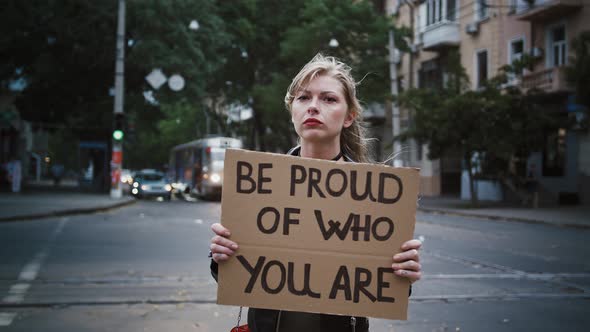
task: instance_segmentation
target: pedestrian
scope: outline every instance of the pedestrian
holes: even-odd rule
[[[290,113],[294,128],[299,138],[299,145],[287,153],[291,155],[320,159],[351,162],[370,162],[363,126],[361,126],[362,116],[362,109],[356,95],[356,84],[347,65],[332,57],[328,57],[318,54],[296,75],[288,89],[285,99],[286,107]],[[248,312],[248,325],[252,332],[329,331],[353,331],[360,332],[369,330],[368,319],[364,317],[356,317],[250,308]],[[414,239],[404,243],[401,248],[402,252],[392,256],[392,268],[395,274],[406,278],[412,283],[421,278],[421,267],[419,263],[419,251],[422,242]],[[230,230],[216,222],[211,228],[215,234],[211,240],[211,269],[213,276],[217,279],[218,264],[232,258],[239,245],[229,239]]]

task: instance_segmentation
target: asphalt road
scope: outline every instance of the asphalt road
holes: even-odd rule
[[[215,305],[216,284],[210,276],[207,257],[211,224],[220,218],[220,204],[215,202],[142,201],[137,204],[105,213],[41,220],[0,224],[0,331],[229,331],[236,319],[239,308]],[[426,277],[414,286],[407,322],[371,319],[371,331],[585,331],[590,329],[590,231],[584,230],[426,214],[419,214],[415,236],[423,239],[422,262]]]

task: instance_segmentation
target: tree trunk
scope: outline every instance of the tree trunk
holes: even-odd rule
[[[471,154],[468,153],[464,158],[467,166],[468,175],[469,179],[469,185],[471,201],[473,207],[477,207],[478,205],[478,200],[477,191],[475,187],[475,183],[474,178],[473,171],[472,167]]]

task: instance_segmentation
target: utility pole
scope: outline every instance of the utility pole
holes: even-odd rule
[[[392,160],[394,167],[402,167],[403,165],[400,141],[395,139],[395,136],[400,134],[400,114],[398,105],[395,99],[392,102],[392,135],[393,143],[392,156],[395,156]],[[391,93],[394,98],[398,98],[397,71],[397,66],[395,62],[395,49],[394,28],[389,29],[389,52],[390,74],[390,83]]]
[[[125,0],[118,0],[118,19],[117,24],[116,47],[115,78],[114,114],[115,122],[119,119],[121,120],[117,123],[124,122],[124,112],[123,108],[124,102],[124,69],[125,47]],[[123,155],[123,135],[113,135],[111,165],[111,187],[110,194],[111,198],[117,199],[122,197],[122,191],[120,179],[122,167]],[[115,128],[117,131],[119,128]]]

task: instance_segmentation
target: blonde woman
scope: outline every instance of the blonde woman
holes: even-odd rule
[[[356,83],[352,77],[348,66],[334,58],[318,54],[295,76],[285,96],[285,105],[290,113],[295,130],[299,137],[299,145],[291,150],[289,154],[302,157],[353,162],[369,162],[367,144],[361,122],[362,109],[356,95]],[[364,317],[356,317],[250,308],[248,315],[248,324],[252,332],[279,332],[300,331],[312,332],[327,331],[369,331],[368,319]],[[401,245],[402,252],[392,256],[392,268],[396,275],[407,278],[412,283],[421,278],[421,267],[419,263],[419,251],[422,243],[418,240],[410,240]],[[212,259],[211,266],[212,274],[216,279],[218,264],[232,258],[239,245],[229,239],[230,231],[217,222],[212,227],[214,234],[210,246]]]

